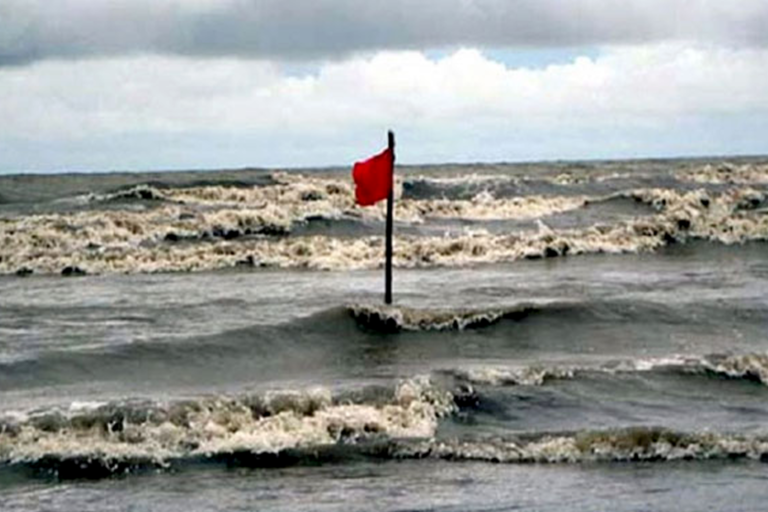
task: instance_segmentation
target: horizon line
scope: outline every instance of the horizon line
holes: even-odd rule
[[[592,158],[553,158],[522,160],[481,161],[458,161],[411,163],[396,163],[396,167],[405,168],[430,167],[491,166],[522,166],[527,165],[623,162],[640,162],[663,161],[735,159],[741,160],[768,159],[768,153],[735,153],[731,154],[693,154],[670,156],[651,156]],[[229,172],[260,171],[267,172],[283,171],[294,172],[309,171],[338,170],[353,166],[354,162],[342,164],[334,164],[314,166],[279,166],[261,166],[223,167],[217,168],[211,167],[189,168],[180,167],[160,169],[118,169],[85,171],[81,170],[72,171],[55,169],[51,170],[27,170],[7,172],[0,170],[0,178],[32,176],[93,176],[133,174],[198,173]]]

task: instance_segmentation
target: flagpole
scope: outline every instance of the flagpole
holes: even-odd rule
[[[388,148],[391,154],[391,158],[392,163],[390,171],[390,185],[387,200],[386,237],[386,241],[385,284],[385,304],[389,305],[392,304],[392,272],[393,236],[394,178],[395,148],[395,144],[394,133],[390,130],[388,133]]]

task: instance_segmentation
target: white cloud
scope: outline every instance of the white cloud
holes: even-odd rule
[[[388,52],[320,65],[314,73],[297,76],[276,62],[230,59],[209,60],[148,56],[66,62],[46,61],[29,66],[0,69],[0,146],[0,169],[53,165],[122,167],[127,158],[138,167],[209,165],[342,163],[352,157],[364,138],[392,127],[406,134],[420,149],[410,154],[412,160],[552,158],[631,155],[661,147],[667,152],[710,151],[707,147],[696,149],[696,139],[717,139],[718,135],[699,127],[697,120],[723,118],[732,126],[752,126],[768,120],[768,50],[675,44],[606,48],[596,57],[579,57],[568,63],[536,69],[508,67],[473,49],[462,49],[433,61],[420,52]],[[726,130],[720,133],[724,140],[710,152],[742,151],[765,139],[752,139],[751,146],[739,145]],[[649,146],[633,139],[637,131],[653,132],[655,139],[675,141],[678,146]],[[710,133],[679,132],[684,123]],[[143,160],[129,141],[139,138]],[[56,154],[41,155],[50,148],[60,148]],[[604,135],[615,138],[610,149]]]
[[[5,137],[52,138],[82,138],[104,133],[223,132],[274,131],[304,133],[351,130],[366,126],[405,125],[427,130],[470,122],[480,130],[484,125],[509,126],[566,123],[596,125],[616,123],[662,123],[677,116],[768,111],[768,50],[660,45],[655,46],[606,49],[598,58],[580,57],[569,63],[539,69],[509,68],[472,49],[459,50],[439,60],[430,60],[421,52],[386,52],[370,57],[325,64],[314,74],[297,77],[284,74],[279,64],[231,59],[207,60],[158,57],[142,57],[71,62],[46,62],[22,68],[0,70],[1,119],[0,134]]]

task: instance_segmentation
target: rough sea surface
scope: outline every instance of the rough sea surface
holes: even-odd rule
[[[348,168],[278,172],[268,170],[0,177],[0,510],[155,511],[239,510],[456,510],[638,511],[765,510],[768,440],[768,158],[716,159],[409,167],[397,168],[394,306],[382,306],[384,206],[356,208]]]

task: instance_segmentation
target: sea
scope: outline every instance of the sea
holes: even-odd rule
[[[768,157],[408,166],[396,167],[393,305],[383,304],[385,205],[357,207],[349,168],[0,176],[0,509],[4,511],[506,511],[764,511],[768,491]]]

